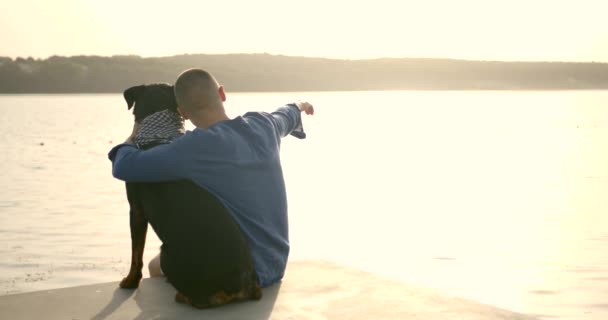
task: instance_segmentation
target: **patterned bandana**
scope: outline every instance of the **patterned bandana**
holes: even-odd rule
[[[163,110],[146,117],[139,123],[138,130],[134,139],[133,140],[139,149],[147,146],[170,143],[174,139],[183,135],[184,135],[185,131],[184,119],[177,113],[167,110]]]

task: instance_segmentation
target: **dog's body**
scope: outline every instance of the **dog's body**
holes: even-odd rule
[[[148,221],[163,244],[161,250],[161,267],[168,280],[177,290],[176,301],[187,303],[199,308],[218,306],[233,301],[262,298],[248,245],[239,227],[230,214],[216,197],[190,181],[175,181],[156,183],[126,183],[127,195],[130,206],[130,223],[132,243],[132,259],[129,274],[119,285],[123,288],[137,288],[142,277],[143,255]],[[176,105],[172,86],[165,84],[155,84],[129,88],[123,93],[130,110],[135,102],[134,116],[137,123],[156,112],[167,110],[177,113]],[[143,148],[152,148],[155,144],[146,144]]]

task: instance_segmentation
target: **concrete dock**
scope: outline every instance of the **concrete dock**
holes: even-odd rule
[[[0,318],[13,320],[26,319],[64,320],[69,319],[212,319],[216,320],[263,319],[299,320],[304,319],[329,319],[333,320],[374,319],[468,320],[487,319],[509,319],[530,320],[535,318],[463,299],[443,295],[430,290],[414,287],[365,272],[321,261],[300,261],[290,263],[284,279],[280,284],[264,289],[264,296],[261,301],[236,303],[214,309],[200,310],[174,302],[175,289],[162,278],[145,278],[137,290],[126,290],[118,288],[118,282],[105,283],[68,288],[0,296]]]

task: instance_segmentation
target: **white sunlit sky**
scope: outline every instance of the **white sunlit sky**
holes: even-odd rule
[[[146,57],[193,53],[264,53],[303,56],[355,59],[386,57],[419,57],[479,60],[530,61],[585,61],[608,62],[608,25],[605,21],[608,10],[608,0],[377,0],[372,1],[314,0],[301,1],[281,0],[227,0],[201,1],[173,0],[169,1],[117,0],[0,0],[0,56],[45,58],[54,55],[113,55],[132,54]]]

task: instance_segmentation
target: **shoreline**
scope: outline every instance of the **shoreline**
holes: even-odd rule
[[[118,282],[100,283],[91,285],[0,296],[0,308],[5,316],[12,319],[27,319],[44,318],[49,320],[71,318],[109,319],[166,318],[195,319],[204,315],[214,319],[267,319],[386,319],[390,318],[453,319],[467,320],[492,319],[535,320],[535,317],[494,307],[469,300],[453,297],[430,290],[387,279],[370,273],[319,260],[289,262],[285,279],[280,283],[263,289],[264,295],[261,301],[236,303],[208,310],[198,310],[174,302],[175,289],[162,278],[144,278],[138,290],[126,290],[118,288]]]

